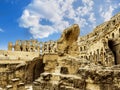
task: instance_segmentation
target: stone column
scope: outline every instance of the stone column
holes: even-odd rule
[[[40,54],[44,53],[43,52],[43,42],[41,42],[39,43],[40,49]]]
[[[39,52],[40,52],[40,43],[38,41],[36,44],[36,51]]]
[[[22,51],[26,51],[26,41],[22,41],[21,47]]]
[[[35,52],[36,50],[37,40],[31,40],[32,44],[32,51]]]
[[[50,53],[51,47],[50,46],[50,42],[48,42],[47,45],[47,53]]]
[[[15,51],[21,51],[20,46],[20,42],[21,41],[17,40],[14,47]]]
[[[48,43],[46,42],[44,42],[43,47],[43,53],[47,53],[48,51]]]
[[[12,51],[13,46],[12,42],[9,42],[8,45],[8,50],[11,51]]]
[[[31,48],[30,41],[27,41],[26,48],[26,49],[29,53],[31,50]]]

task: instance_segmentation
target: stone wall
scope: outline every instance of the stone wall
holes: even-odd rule
[[[33,85],[33,89],[36,90],[120,90],[120,63],[120,59],[119,61],[120,55],[120,14],[118,14],[112,18],[111,19],[111,20],[100,25],[95,28],[94,31],[89,34],[85,36],[80,36],[80,38],[76,39],[78,35],[79,29],[79,28],[76,24],[72,26],[69,28],[65,29],[61,37],[58,41],[57,43],[58,49],[58,56],[57,60],[53,59],[56,57],[53,55],[49,55],[51,54],[46,55],[45,62],[45,72],[41,74],[39,78],[34,81]],[[76,56],[70,53],[72,50],[76,52],[75,52]],[[75,49],[77,46],[80,48],[76,51]],[[77,31],[75,33],[71,32],[75,30]],[[71,40],[71,37],[75,37],[73,38]],[[73,44],[77,42],[78,46],[77,44]]]
[[[44,72],[44,69],[45,65],[44,65],[42,56],[38,57],[37,57],[32,60],[33,61],[28,61],[26,66],[25,75],[24,80],[25,78],[25,83],[31,83],[40,76],[40,74]],[[21,69],[20,68],[20,70],[21,70]]]
[[[79,54],[80,57],[85,59],[88,60],[89,60],[97,64],[101,64],[105,66],[110,66],[115,65],[116,60],[116,58],[118,63],[119,62],[117,58],[119,57],[120,59],[119,55],[120,55],[118,52],[119,48],[119,43],[118,44],[118,45],[113,48],[113,44],[111,48],[110,46],[110,42],[111,40],[111,44],[117,42],[115,43],[119,42],[119,41],[120,35],[120,14],[118,14],[116,15],[112,18],[111,19],[111,20],[102,24],[98,26],[89,34],[85,36],[81,36],[78,38]],[[115,54],[117,53],[117,57]],[[117,49],[117,52],[116,51]]]
[[[49,40],[51,41],[45,42],[39,42],[36,40],[22,40],[24,41],[20,40],[18,40],[14,43],[16,44],[14,44],[11,42],[8,43],[8,51],[17,51],[32,52],[38,52],[43,54],[46,53],[56,53],[57,51],[57,42],[53,41]]]
[[[58,54],[44,54],[43,57],[43,62],[45,65],[45,69],[44,67],[45,72],[55,72],[55,68],[58,64]]]
[[[76,73],[72,74],[73,73],[63,73],[59,72],[47,73],[42,73],[40,77],[41,78],[36,79],[34,83],[33,84],[33,90],[119,90],[120,88],[119,77],[120,79],[119,73],[120,75],[120,65],[116,66],[110,67],[99,66],[91,63],[88,64],[79,66],[79,69],[76,69]],[[81,64],[86,64],[83,62],[81,62]],[[67,68],[70,69],[71,69],[71,67]],[[59,67],[58,65],[56,68]]]
[[[17,40],[14,46],[11,42],[8,45],[8,50],[10,51],[0,51],[1,68],[3,68],[0,74],[1,86],[4,87],[9,84],[13,86],[10,87],[14,90],[21,89],[25,90],[24,89],[24,83],[22,89],[21,84],[19,82],[25,83],[30,83],[34,82],[33,85],[33,89],[36,90],[120,90],[120,64],[120,59],[119,61],[120,55],[120,14],[118,14],[112,18],[111,19],[111,20],[104,23],[98,26],[89,34],[85,36],[80,36],[79,38],[79,34],[80,30],[78,25],[76,24],[64,30],[62,34],[60,39],[56,42],[52,41],[41,43],[35,40],[25,41],[23,41]],[[6,60],[10,60],[7,63]],[[17,59],[18,62],[16,62]],[[13,63],[14,60],[15,62]]]
[[[21,51],[23,52],[19,51],[10,51],[0,50],[0,60],[31,60],[35,57],[38,57],[40,53],[38,52],[25,52]]]

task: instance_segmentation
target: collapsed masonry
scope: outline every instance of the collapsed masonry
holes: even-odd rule
[[[0,85],[4,87],[11,82],[12,78],[19,78],[22,83],[24,82],[25,84],[33,82],[33,89],[36,90],[120,90],[120,58],[120,13],[116,14],[111,20],[100,25],[95,28],[93,32],[85,36],[81,36],[79,37],[80,30],[78,25],[76,24],[64,30],[59,40],[55,42],[51,41],[50,42],[40,43],[37,41],[32,40],[32,43],[31,41],[27,41],[23,44],[22,42],[17,41],[15,45],[11,43],[8,44],[8,51],[1,51],[0,53],[0,57],[4,58],[4,60],[9,60],[5,62],[0,61],[1,65],[1,68],[4,69],[1,73],[3,72],[6,73],[8,71],[12,71],[12,73],[11,74],[4,74],[6,75],[4,80],[1,80],[2,83]],[[7,64],[8,61],[12,61],[13,57],[15,61],[20,63],[12,63]],[[12,74],[12,77],[8,76]],[[24,62],[25,64],[22,63]]]
[[[57,50],[57,43],[55,41],[43,42],[39,42],[36,40],[31,40],[33,39],[29,40],[22,40],[24,41],[20,40],[17,40],[14,46],[12,42],[9,42],[8,45],[8,51],[19,51],[30,52],[34,52],[49,53],[55,53]]]

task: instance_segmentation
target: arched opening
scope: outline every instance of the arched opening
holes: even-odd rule
[[[80,51],[82,51],[82,47],[80,47]]]
[[[114,62],[115,65],[119,64],[117,62],[116,56],[116,52],[113,46],[114,42],[113,40],[109,40],[108,43],[109,48],[110,48],[113,53],[115,61]]]
[[[23,47],[21,45],[20,50],[23,51]]]
[[[114,33],[112,33],[112,38],[114,38]]]
[[[12,51],[15,51],[13,47],[12,46]]]
[[[44,68],[45,64],[44,65],[43,60],[37,59],[36,60],[34,59],[35,60],[34,63],[32,70],[32,76],[33,74],[32,78],[32,82],[33,81],[39,77],[40,77],[40,74],[44,72]]]
[[[86,46],[84,46],[84,50],[86,50]]]
[[[28,52],[28,48],[26,48],[27,53]]]
[[[115,20],[113,20],[112,24],[115,25]]]
[[[40,74],[44,72],[45,63],[44,65],[43,60],[41,57],[37,57],[32,60],[33,61],[28,62],[25,70],[26,70],[25,73],[25,77],[26,83],[30,83],[34,81],[39,77],[40,77]]]

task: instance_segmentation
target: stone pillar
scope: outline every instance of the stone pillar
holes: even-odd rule
[[[43,46],[43,42],[41,42],[39,43],[40,49],[40,54],[44,53],[43,52],[43,48],[42,50]]]
[[[11,51],[12,51],[13,46],[12,42],[9,42],[8,45],[8,50]]]
[[[47,53],[50,53],[51,47],[50,46],[50,42],[48,42],[47,45]]]
[[[40,52],[40,43],[38,41],[36,44],[36,51],[39,52]]]
[[[45,43],[41,46],[43,46],[42,49],[43,53],[48,53],[49,51],[49,49],[48,42],[43,42]]]
[[[21,51],[20,46],[20,42],[21,41],[17,40],[14,47],[15,51]]]
[[[30,43],[31,45],[30,41],[27,41],[26,44],[26,49],[29,53],[31,51],[31,47]]]
[[[36,50],[37,40],[31,40],[32,44],[32,51],[35,52]]]
[[[19,78],[14,78],[16,79],[12,79],[12,82],[13,90],[18,90],[17,87],[17,86],[19,83]]]
[[[22,41],[21,47],[22,51],[26,51],[26,41]]]
[[[52,53],[56,53],[57,51],[57,43],[55,42],[53,42],[52,47],[51,51],[52,49]]]
[[[44,54],[47,48],[46,43],[46,42],[44,42],[42,46],[44,47],[42,47],[42,51]]]

